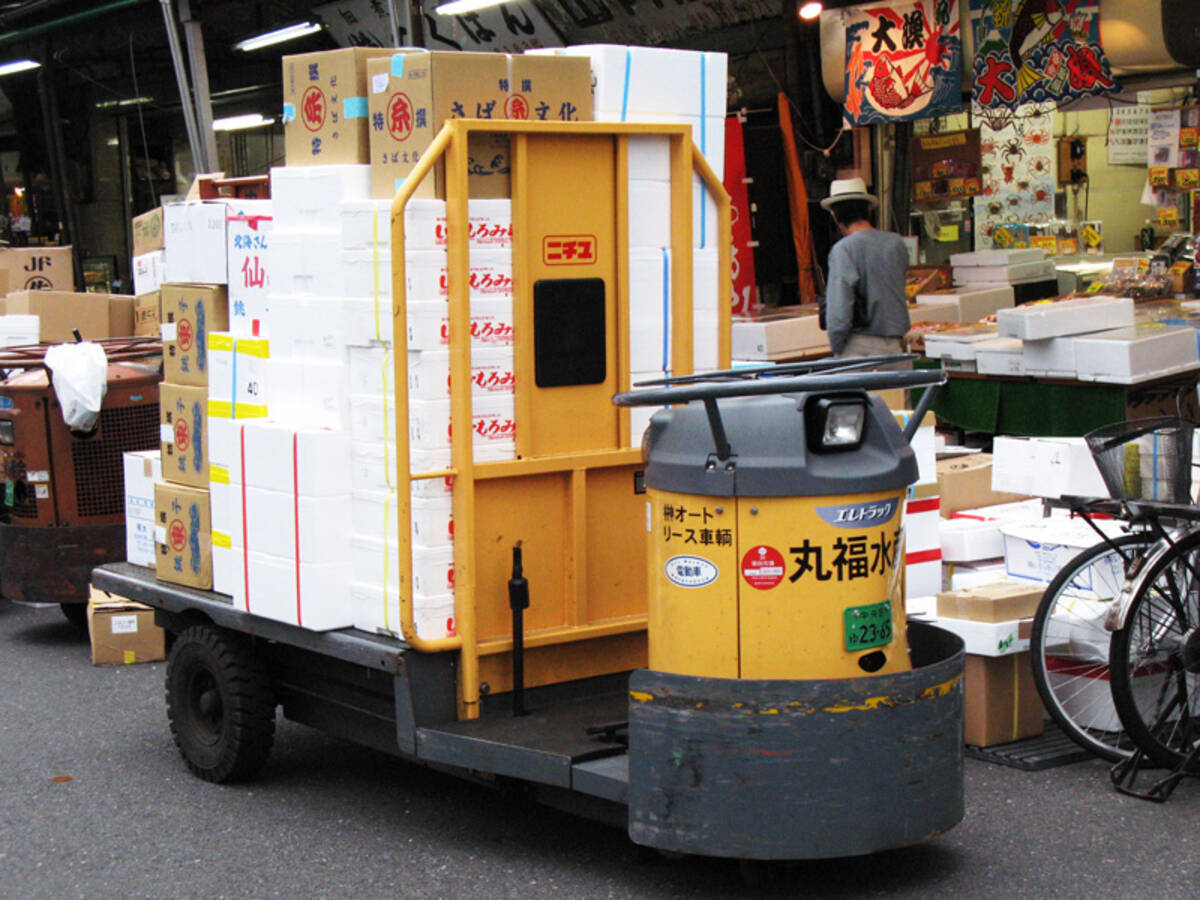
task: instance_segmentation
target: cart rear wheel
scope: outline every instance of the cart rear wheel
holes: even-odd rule
[[[175,640],[168,659],[166,678],[166,698],[170,727],[176,744],[189,769],[200,778],[218,783],[249,779],[266,763],[273,741],[275,722],[275,704],[269,676],[247,642],[213,627],[202,625],[187,628]]]

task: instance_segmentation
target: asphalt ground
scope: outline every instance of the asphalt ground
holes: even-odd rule
[[[622,831],[521,801],[280,720],[272,759],[257,782],[217,787],[188,774],[167,729],[163,697],[164,663],[93,668],[88,646],[54,608],[36,609],[0,603],[0,896],[29,898],[256,897],[753,897],[1194,898],[1200,896],[1200,780],[1185,782],[1164,806],[1124,797],[1112,790],[1103,762],[1085,762],[1034,773],[966,760],[966,818],[951,832],[918,846],[865,858],[801,863],[767,872],[768,883],[747,887],[737,864],[723,860],[643,858]]]

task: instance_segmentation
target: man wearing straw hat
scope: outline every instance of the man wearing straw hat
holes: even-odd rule
[[[830,212],[843,236],[830,250],[825,305],[826,328],[831,351],[838,357],[863,357],[903,352],[903,338],[910,326],[905,289],[908,255],[907,248],[898,234],[876,230],[870,222],[871,212],[877,204],[876,198],[866,192],[864,179],[857,177],[833,181],[829,197],[821,201],[821,206]]]

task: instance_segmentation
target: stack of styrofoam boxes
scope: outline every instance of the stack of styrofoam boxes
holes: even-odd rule
[[[8,347],[35,344],[39,342],[40,326],[40,320],[38,315],[11,314],[9,315],[0,315],[0,347]]]
[[[998,249],[952,254],[950,259],[954,284],[971,286],[1015,284],[1056,278],[1054,260],[1046,260],[1040,248],[1004,250]]]
[[[592,68],[595,121],[689,124],[694,143],[718,178],[723,178],[727,59],[724,53],[598,44],[526,52],[589,57]],[[671,205],[669,140],[664,137],[632,137],[629,142],[629,160],[630,344],[629,351],[631,383],[671,375],[670,358]],[[716,206],[698,175],[692,175],[693,334],[693,367],[697,372],[718,367],[718,245]],[[637,446],[654,407],[632,407],[631,412],[631,442]]]
[[[926,612],[935,607],[937,594],[941,586],[941,553],[938,531],[940,516],[940,503],[937,490],[936,447],[937,436],[933,423],[929,420],[916,431],[911,443],[918,465],[918,479],[910,488],[905,500],[904,527],[905,602],[907,611],[917,613]],[[901,428],[906,427],[911,413],[906,410],[894,413]]]

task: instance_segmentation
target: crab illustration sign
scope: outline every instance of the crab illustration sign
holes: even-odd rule
[[[911,0],[858,7],[846,20],[845,118],[850,125],[918,119],[954,113],[960,110],[962,56],[959,0]]]
[[[1022,103],[1042,103],[1068,101],[1083,96],[1109,93],[1119,89],[1100,46],[1099,0],[971,0],[971,20],[975,41],[973,102],[984,109],[1011,108]]]

